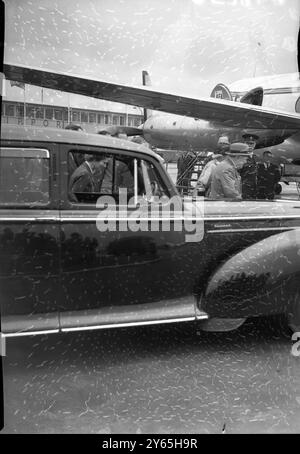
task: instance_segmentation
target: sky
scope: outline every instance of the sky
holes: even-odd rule
[[[297,37],[299,29],[300,0],[55,0],[6,0],[5,47],[5,61],[27,66],[32,66],[132,85],[141,85],[141,70],[149,71],[154,89],[176,93],[194,97],[209,96],[216,83],[229,84],[239,79],[297,71]],[[66,97],[45,89],[44,102],[58,101],[66,103]],[[99,106],[97,102],[72,95],[72,101],[86,107]],[[6,96],[20,98],[20,89],[8,87]],[[28,93],[33,101],[41,96],[32,88]]]

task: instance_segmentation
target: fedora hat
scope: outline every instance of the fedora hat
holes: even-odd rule
[[[252,152],[249,147],[250,146],[245,143],[237,142],[230,145],[230,150],[227,152],[226,153],[227,155],[236,156],[251,156],[252,154]]]

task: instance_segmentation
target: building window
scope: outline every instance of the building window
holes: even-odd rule
[[[100,114],[97,114],[97,122],[100,124],[104,124],[104,115]]]
[[[6,110],[5,108],[6,114],[6,116],[14,117],[15,115],[15,106],[12,104],[6,104]]]
[[[44,119],[44,108],[38,107],[40,108],[36,108],[36,118],[39,119]]]
[[[110,116],[111,115],[105,115],[105,124],[110,124],[111,121]]]
[[[26,109],[26,116],[30,118],[35,118],[35,109],[33,107],[27,106]]]
[[[141,119],[138,117],[137,116],[134,120],[134,124],[135,126],[139,126],[141,123]]]
[[[87,123],[88,121],[88,113],[84,111],[81,111],[81,122]]]
[[[21,105],[16,107],[17,117],[24,117],[24,107],[25,106]]]
[[[62,121],[62,110],[55,109],[55,120]]]
[[[118,125],[119,123],[119,116],[114,115],[113,118],[113,125]]]
[[[124,116],[120,116],[120,125],[123,126],[125,125],[125,117]]]
[[[80,112],[76,111],[73,111],[72,114],[72,121],[75,122],[80,122]]]
[[[53,108],[46,108],[45,111],[45,118],[49,120],[52,120],[53,118]]]
[[[95,123],[96,121],[96,114],[94,113],[89,113],[89,122],[91,123]]]

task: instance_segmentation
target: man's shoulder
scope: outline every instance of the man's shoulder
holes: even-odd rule
[[[223,173],[225,171],[233,171],[235,169],[233,164],[227,159],[225,158],[224,160],[219,163],[216,167],[216,171],[219,173]]]
[[[216,164],[215,163],[213,160],[209,160],[204,166],[203,169],[208,169]]]
[[[86,167],[85,163],[82,163],[80,166],[75,169],[72,176],[74,177],[78,177],[83,175],[89,173],[88,170],[87,165]]]

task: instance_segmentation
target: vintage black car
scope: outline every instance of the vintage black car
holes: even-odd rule
[[[201,224],[197,237],[190,239],[185,228],[175,229],[174,213],[169,216],[169,229],[162,228],[165,221],[159,208],[170,200],[179,196],[158,155],[144,147],[125,140],[73,131],[3,126],[1,134],[0,171],[0,294],[3,334],[12,336],[197,320],[203,329],[224,330],[236,328],[249,317],[284,313],[293,331],[300,330],[300,308],[299,289],[300,267],[300,200],[252,201],[218,201],[206,200],[201,202],[203,218],[197,218],[196,223]],[[125,206],[135,215],[135,205],[128,200],[142,201],[148,217],[145,222],[149,226],[149,216],[153,216],[155,227],[140,229],[138,220],[132,230],[120,228],[121,220],[116,220],[116,230],[104,229],[108,222],[99,220],[99,196],[107,198],[101,209],[110,210],[110,200],[115,203],[114,209],[122,211]],[[100,191],[73,190],[69,185],[73,174],[84,161],[95,159],[110,167],[110,178]],[[188,214],[192,212],[195,201],[186,200]],[[126,199],[120,197],[119,187],[126,188]]]

